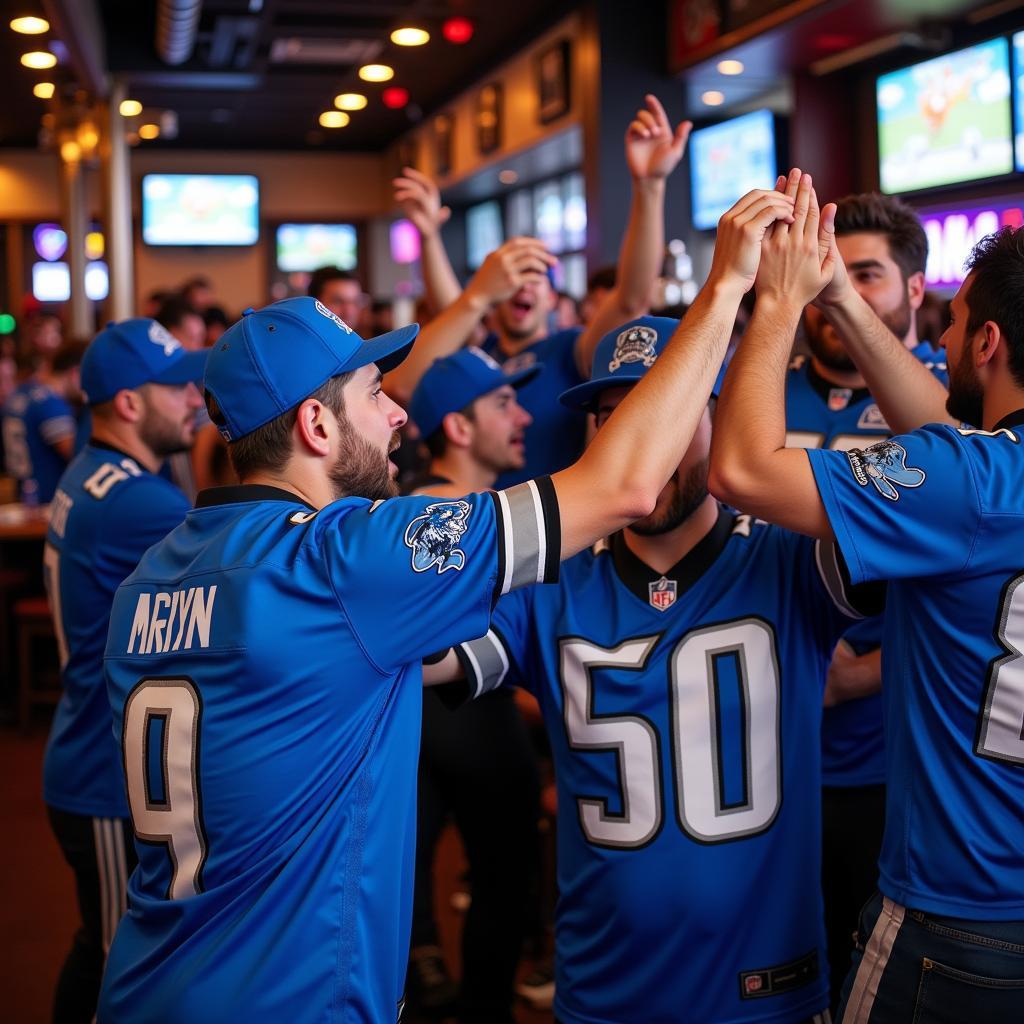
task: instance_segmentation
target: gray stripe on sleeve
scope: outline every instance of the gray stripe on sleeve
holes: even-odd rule
[[[854,619],[863,619],[864,615],[857,611],[850,601],[847,595],[842,573],[839,567],[835,542],[823,542],[819,539],[815,544],[815,560],[823,583],[834,603],[843,614]]]
[[[511,566],[511,577],[509,590],[542,581],[546,548],[543,512],[536,486],[532,480],[504,491],[507,502],[507,509],[513,542],[505,554]]]
[[[473,676],[470,682],[474,699],[497,688],[504,680],[509,668],[508,656],[501,641],[492,629],[485,636],[459,645],[465,655]]]

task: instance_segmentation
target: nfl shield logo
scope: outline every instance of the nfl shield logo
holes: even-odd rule
[[[849,388],[831,388],[829,392],[828,403],[828,408],[832,411],[841,411],[847,408],[852,397],[853,391]]]
[[[669,580],[663,576],[659,580],[649,583],[649,602],[651,606],[660,611],[665,611],[675,603],[677,594],[677,584],[675,580]]]
[[[745,993],[752,994],[761,990],[763,986],[763,980],[762,976],[758,974],[746,976],[744,980]]]

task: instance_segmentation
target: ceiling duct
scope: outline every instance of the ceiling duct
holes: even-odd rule
[[[155,45],[157,53],[164,62],[170,65],[179,65],[190,59],[196,43],[203,0],[159,0],[158,4]]]

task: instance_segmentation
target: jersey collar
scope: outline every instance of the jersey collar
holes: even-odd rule
[[[302,505],[312,511],[317,511],[303,499],[289,490],[266,485],[246,484],[205,489],[198,494],[195,505],[197,509],[216,505],[270,501],[279,501]]]
[[[848,389],[827,380],[816,371],[810,358],[808,358],[805,367],[807,378],[813,390],[827,403],[832,391],[850,390],[850,395],[845,407],[853,406],[870,397],[870,391],[866,388],[852,388]]]
[[[128,458],[137,463],[136,457],[127,452],[123,449],[107,442],[90,438],[87,444],[91,447],[106,451],[109,451],[122,456]]]
[[[1022,408],[1010,413],[995,424],[993,430],[997,430],[1005,428],[1011,428],[1019,425],[1024,424],[1024,408]]]
[[[716,522],[706,535],[675,565],[664,574],[657,573],[635,555],[626,543],[621,531],[611,538],[610,547],[616,573],[625,586],[646,604],[650,601],[650,585],[664,578],[676,583],[676,599],[697,582],[722,552],[732,532],[736,514],[722,507]]]

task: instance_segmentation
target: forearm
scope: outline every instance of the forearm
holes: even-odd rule
[[[471,288],[466,288],[456,300],[422,328],[407,358],[385,377],[384,390],[400,404],[408,401],[422,376],[435,360],[451,355],[462,347],[487,310],[487,303],[479,298]]]
[[[897,339],[860,295],[851,288],[841,304],[823,304],[822,310],[826,318],[840,336],[893,433],[906,433],[931,422],[955,423],[945,410],[947,391],[931,372]]]
[[[838,649],[829,670],[824,697],[824,706],[830,707],[852,700],[864,698],[880,692],[882,685],[881,658],[881,649],[877,648],[859,656],[853,655],[847,658]],[[840,648],[849,648],[844,641],[840,641]],[[845,662],[840,670],[836,664],[841,660]]]
[[[452,267],[439,230],[432,234],[421,236],[421,255],[420,260],[426,299],[432,311],[437,315],[448,308],[459,298],[462,289]]]

